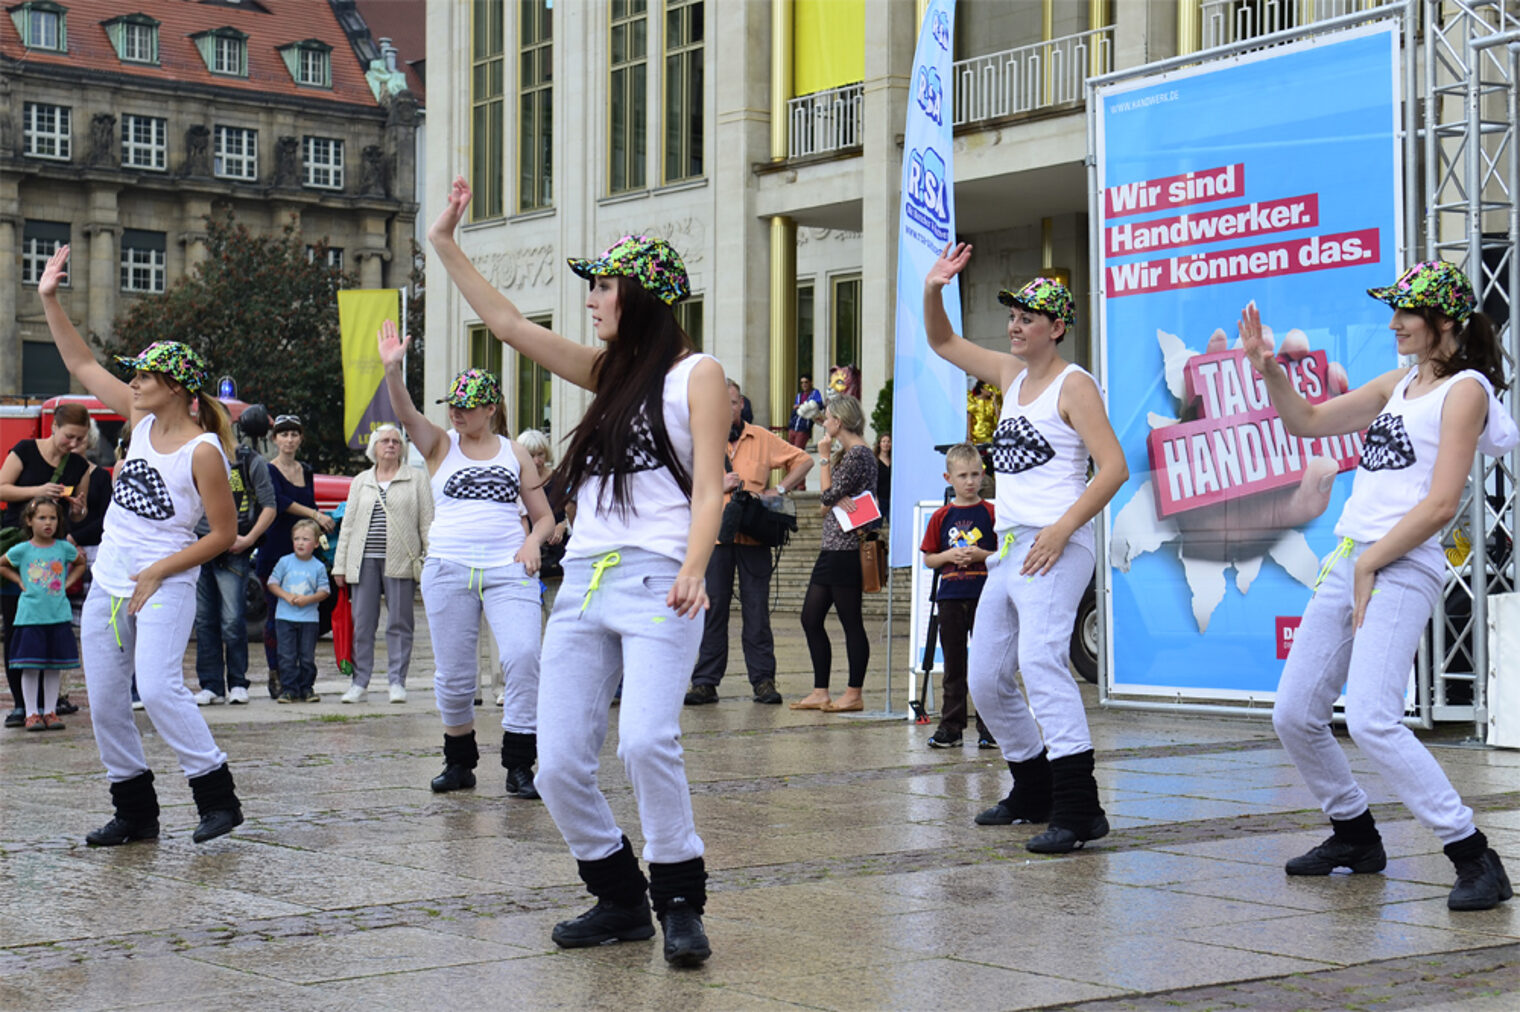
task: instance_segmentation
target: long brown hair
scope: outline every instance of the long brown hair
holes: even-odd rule
[[[582,420],[571,433],[570,445],[550,480],[569,498],[584,480],[596,476],[611,479],[611,504],[625,518],[631,505],[630,486],[629,438],[640,414],[647,420],[653,439],[653,456],[668,469],[685,496],[691,496],[691,474],[677,457],[665,426],[663,404],[664,379],[675,362],[695,349],[668,306],[629,277],[618,276],[619,325],[617,337],[608,343],[593,368],[594,396]]]
[[[1469,369],[1479,372],[1487,378],[1496,391],[1505,390],[1508,386],[1504,373],[1502,354],[1493,322],[1483,312],[1473,312],[1464,324],[1456,324],[1457,350],[1449,357],[1432,359],[1432,368],[1436,378],[1444,378]],[[1409,310],[1420,317],[1435,335],[1441,334],[1446,323],[1453,322],[1452,318],[1431,307],[1416,307]]]
[[[216,435],[229,462],[236,461],[236,441],[233,435],[230,415],[225,405],[202,390],[194,395],[197,406],[197,416],[202,429]]]

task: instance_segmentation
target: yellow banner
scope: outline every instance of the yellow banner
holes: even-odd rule
[[[377,352],[377,335],[383,320],[392,320],[400,328],[405,327],[400,315],[401,298],[399,290],[340,290],[338,294],[343,370],[344,404],[344,429],[348,444],[356,449],[364,447],[374,426],[383,421],[395,421],[384,388],[384,370]]]
[[[843,85],[863,82],[864,74],[864,25],[866,9],[865,0],[794,0],[793,26],[793,95],[799,96]]]

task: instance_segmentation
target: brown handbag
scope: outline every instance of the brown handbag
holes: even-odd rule
[[[862,590],[867,593],[875,593],[881,591],[887,579],[887,562],[885,546],[873,533],[869,535],[862,535],[859,544],[859,550],[862,572]]]

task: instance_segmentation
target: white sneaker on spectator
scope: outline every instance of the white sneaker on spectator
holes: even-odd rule
[[[207,689],[202,689],[193,695],[193,697],[197,705],[202,707],[213,704],[219,704],[225,702],[224,697],[215,693],[211,690]]]
[[[235,686],[230,689],[227,700],[229,704],[246,705],[249,701],[249,696],[248,689],[243,686]]]
[[[504,692],[498,694],[496,698],[496,706],[504,706],[505,698]]]
[[[359,703],[365,701],[367,692],[365,688],[357,685],[351,685],[342,695],[339,700],[343,703]]]
[[[389,701],[392,703],[405,703],[407,699],[407,693],[404,686],[397,684],[391,684],[389,688]]]

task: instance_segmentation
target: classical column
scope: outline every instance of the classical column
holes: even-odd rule
[[[772,0],[771,91],[771,160],[783,161],[788,157],[789,145],[788,101],[792,97],[793,73],[793,0]]]
[[[770,412],[772,424],[782,424],[790,415],[792,392],[795,387],[798,366],[796,360],[796,222],[787,216],[771,217],[770,239]]]
[[[0,177],[0,249],[8,252],[0,258],[0,324],[5,328],[0,343],[0,392],[20,392],[22,378],[22,340],[18,317],[20,280],[17,269],[18,258],[8,251],[19,251],[21,245],[23,222],[20,212],[19,178],[8,174]],[[40,305],[33,305],[27,311],[40,314]],[[35,303],[36,295],[28,290],[28,294]]]
[[[1179,0],[1177,7],[1177,55],[1184,55],[1198,51],[1201,46],[1201,21],[1199,0]]]

